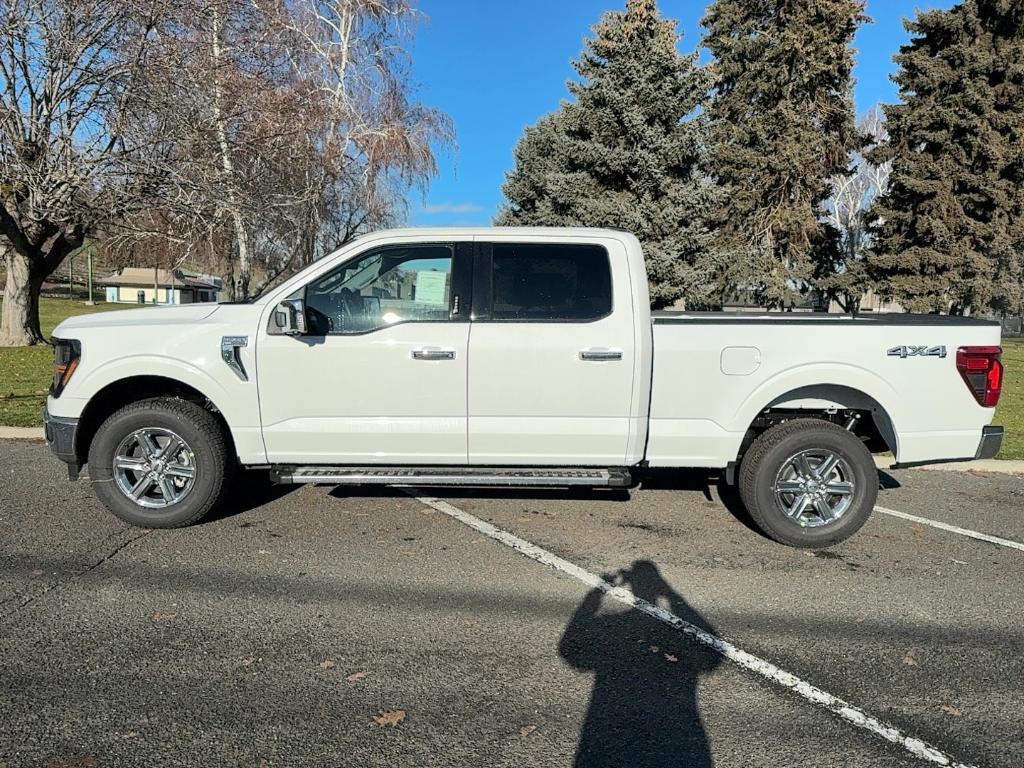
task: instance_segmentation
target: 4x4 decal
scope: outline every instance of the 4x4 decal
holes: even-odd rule
[[[887,351],[887,355],[904,359],[911,357],[932,357],[945,358],[947,355],[947,350],[945,346],[912,346],[903,345],[891,347]]]

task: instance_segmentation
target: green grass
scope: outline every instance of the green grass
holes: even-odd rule
[[[1024,459],[1024,344],[1021,340],[1004,338],[1002,342],[1005,373],[1002,392],[993,423],[1003,425],[1007,429],[998,459]]]
[[[0,348],[0,426],[41,426],[41,411],[51,379],[53,354],[50,347],[43,345],[29,348]],[[994,422],[1006,427],[1006,435],[999,459],[1024,459],[1024,341],[1013,339],[1003,339],[1006,373],[1003,391]],[[44,298],[41,302],[41,322],[43,333],[48,337],[59,322],[70,316],[86,313],[138,307],[131,304],[109,304],[99,303],[91,307],[80,301]]]
[[[0,347],[0,426],[41,426],[41,412],[52,376],[53,349],[45,344],[32,347]],[[98,303],[92,307],[79,300],[42,298],[40,306],[41,327],[45,337],[49,337],[56,325],[66,318],[75,315],[117,309],[134,308],[138,305]]]

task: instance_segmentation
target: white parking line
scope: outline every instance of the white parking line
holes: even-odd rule
[[[613,598],[667,624],[709,647],[736,664],[794,692],[813,704],[826,708],[844,720],[906,750],[914,756],[949,768],[971,768],[922,740],[906,735],[897,728],[881,721],[849,703],[756,656],[660,607],[638,597],[623,587],[616,587],[599,576],[515,535],[498,528],[440,499],[416,495],[413,489],[409,494],[424,504],[540,563],[556,569]]]
[[[918,516],[875,505],[874,510],[880,513],[918,523],[986,542],[1018,550],[1024,552],[1024,543],[1002,538]]]

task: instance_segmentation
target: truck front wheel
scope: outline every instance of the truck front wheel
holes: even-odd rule
[[[96,496],[118,517],[133,525],[150,528],[169,528],[185,526],[196,522],[206,515],[219,499],[225,478],[227,455],[223,431],[214,416],[197,404],[174,398],[154,398],[131,403],[109,416],[95,434],[88,455],[89,473]]]
[[[815,548],[827,547],[849,538],[865,523],[873,509],[878,493],[878,475],[872,456],[860,439],[842,427],[822,420],[798,419],[770,428],[756,439],[742,458],[739,475],[739,490],[741,498],[754,521],[768,537],[794,547]]]

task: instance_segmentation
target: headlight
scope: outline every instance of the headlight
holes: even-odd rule
[[[53,339],[55,353],[53,377],[49,393],[54,397],[59,397],[76,370],[81,356],[81,345],[79,340]]]

